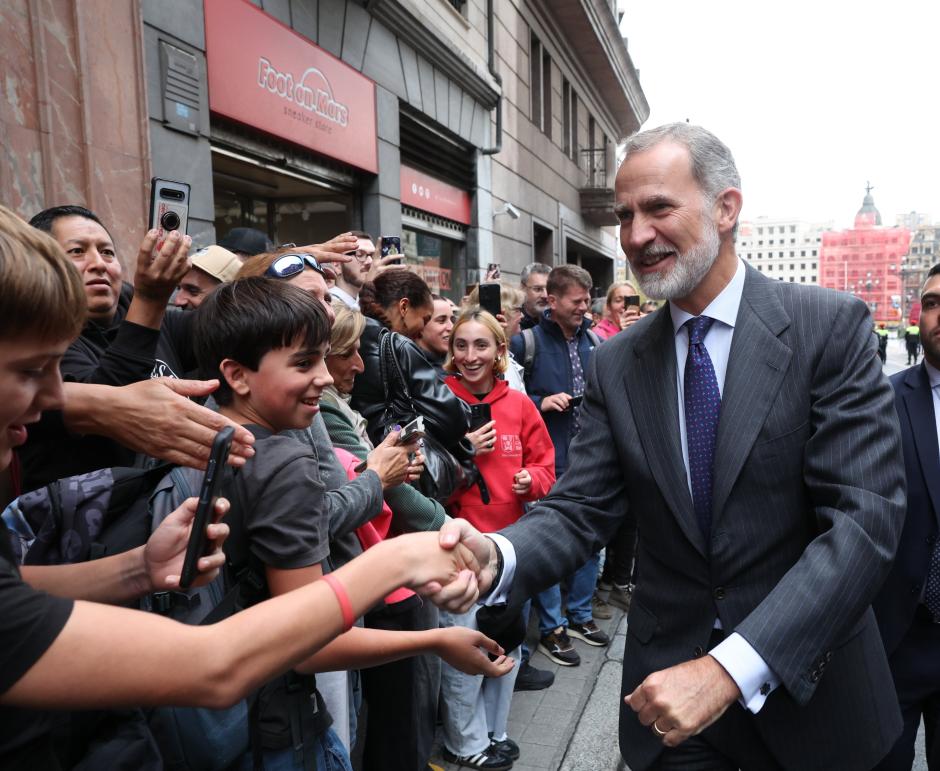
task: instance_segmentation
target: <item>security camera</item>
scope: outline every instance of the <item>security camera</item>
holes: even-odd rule
[[[505,202],[495,213],[496,216],[506,214],[513,220],[518,220],[522,213],[512,204],[509,202]]]

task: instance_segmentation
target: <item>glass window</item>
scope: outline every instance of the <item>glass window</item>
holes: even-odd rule
[[[406,227],[402,231],[402,244],[406,264],[428,284],[432,292],[445,296],[457,303],[462,299],[467,285],[464,261],[464,250],[462,242]]]

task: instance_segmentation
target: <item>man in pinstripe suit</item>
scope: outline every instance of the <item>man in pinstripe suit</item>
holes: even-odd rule
[[[509,606],[554,582],[609,539],[631,506],[638,520],[637,583],[628,621],[620,728],[620,748],[631,769],[869,769],[889,750],[901,728],[897,699],[870,604],[889,568],[903,523],[904,482],[898,426],[890,388],[882,373],[866,306],[852,297],[812,287],[771,281],[735,255],[734,237],[742,200],[739,177],[730,152],[715,136],[697,126],[676,123],[633,136],[615,185],[622,246],[644,293],[670,302],[596,351],[582,409],[583,430],[571,447],[573,463],[547,498],[521,521],[486,540],[458,519],[441,530],[444,544],[463,540],[484,564],[477,581],[492,602],[508,596]],[[435,601],[458,605],[474,593],[471,579],[441,588]]]

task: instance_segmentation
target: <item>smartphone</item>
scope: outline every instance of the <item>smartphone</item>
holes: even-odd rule
[[[412,421],[404,426],[401,431],[397,442],[399,445],[409,443],[415,439],[423,438],[425,434],[424,425],[422,416],[418,416]]]
[[[501,287],[499,283],[484,283],[479,285],[479,304],[482,309],[488,312],[495,317],[501,313]]]
[[[199,497],[197,508],[192,527],[180,579],[180,588],[189,589],[198,574],[197,565],[199,558],[206,555],[208,543],[206,528],[212,522],[215,505],[219,495],[220,486],[234,435],[234,427],[228,426],[218,432],[213,442]]]
[[[148,229],[158,227],[163,229],[165,233],[175,230],[183,234],[187,233],[189,207],[190,203],[190,184],[155,178],[151,179],[151,203]]]
[[[381,236],[381,245],[380,256],[385,257],[397,255],[401,255],[401,240],[399,236]],[[397,259],[389,260],[387,264],[401,264],[401,257]]]
[[[498,263],[489,263],[487,269],[486,275],[492,280],[499,279],[501,275],[500,267]]]
[[[627,296],[625,299],[625,306],[633,306],[640,307],[640,298],[637,294],[632,296]]]
[[[491,421],[491,409],[490,404],[481,402],[470,405],[471,416],[469,430],[473,431],[481,427]]]
[[[578,395],[571,398],[569,402],[568,410],[571,410],[578,406],[582,404],[583,399],[583,395]]]

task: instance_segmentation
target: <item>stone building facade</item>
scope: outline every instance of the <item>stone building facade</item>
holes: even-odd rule
[[[0,40],[7,71],[0,122],[5,162],[0,169],[0,195],[25,217],[50,204],[82,203],[99,212],[115,233],[126,264],[146,224],[151,176],[191,184],[190,232],[198,246],[213,241],[237,225],[261,228],[275,243],[320,241],[346,229],[364,229],[376,235],[400,235],[406,257],[436,290],[457,298],[489,262],[499,262],[509,279],[530,261],[580,263],[592,272],[599,291],[612,279],[618,249],[612,213],[615,142],[639,128],[649,111],[610,0],[142,0],[135,2],[15,0],[0,7]]]

